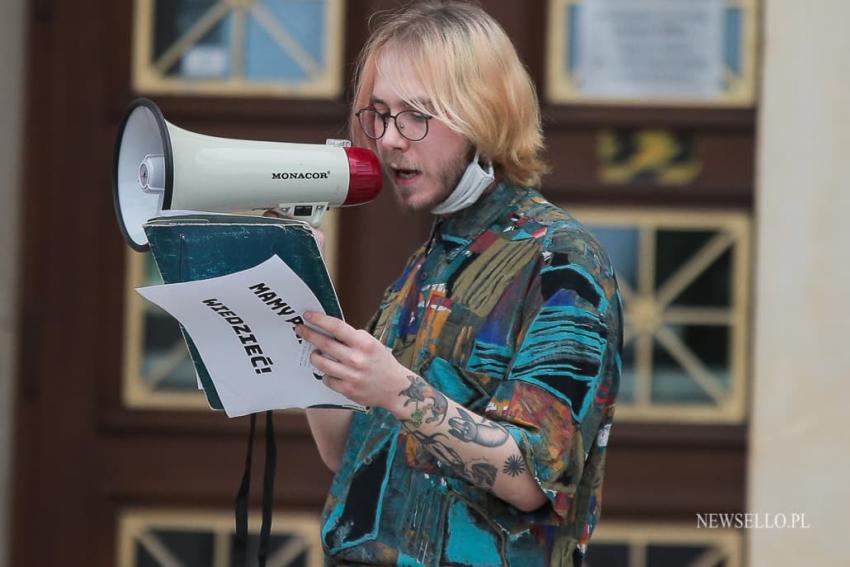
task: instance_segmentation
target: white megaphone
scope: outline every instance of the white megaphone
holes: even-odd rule
[[[278,209],[285,215],[304,220],[316,227],[327,208],[362,204],[374,198],[380,192],[382,180],[378,158],[369,149],[349,147],[345,144],[302,144],[229,139],[197,134],[168,123],[155,103],[140,97],[131,103],[120,125],[114,156],[113,191],[115,210],[122,233],[131,247],[138,251],[148,250],[148,244],[143,224],[169,210],[188,210],[218,212]]]

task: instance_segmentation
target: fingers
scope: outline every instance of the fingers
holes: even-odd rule
[[[326,387],[330,388],[332,390],[339,392],[339,389],[342,383],[339,379],[328,375],[325,375],[322,380]]]
[[[305,325],[298,325],[295,330],[301,337],[311,343],[321,352],[339,361],[351,361],[353,352],[347,346],[333,338],[311,329]]]
[[[310,362],[314,367],[325,374],[325,378],[331,377],[340,383],[350,377],[351,372],[348,367],[341,363],[330,359],[324,356],[318,351],[314,351],[310,356]]]
[[[349,346],[355,347],[362,346],[364,342],[361,332],[355,329],[340,319],[317,312],[309,312],[305,312],[304,317],[307,321],[334,337],[339,341]],[[372,337],[366,333],[370,338]]]

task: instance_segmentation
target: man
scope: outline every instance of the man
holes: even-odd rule
[[[298,332],[317,347],[311,362],[324,373],[327,386],[370,408],[364,415],[338,410],[308,410],[308,419],[323,460],[336,474],[323,515],[322,538],[328,564],[427,565],[579,565],[598,516],[605,452],[620,375],[621,309],[613,272],[601,245],[573,219],[533,190],[543,170],[539,110],[533,86],[505,32],[481,9],[465,3],[418,2],[384,20],[361,54],[352,117],[352,139],[376,150],[402,207],[435,213],[433,236],[410,259],[400,278],[388,289],[368,330],[356,330],[340,320],[319,314],[304,316],[315,330],[302,326]]]

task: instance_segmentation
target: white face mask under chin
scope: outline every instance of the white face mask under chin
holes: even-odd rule
[[[479,152],[476,151],[475,156],[464,172],[456,187],[446,199],[431,210],[431,214],[443,215],[453,213],[466,208],[475,203],[484,191],[494,180],[494,172],[492,163],[488,161],[486,171],[479,163]]]

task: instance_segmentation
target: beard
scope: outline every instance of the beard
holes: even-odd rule
[[[408,187],[398,186],[393,181],[394,195],[400,207],[409,212],[429,211],[449,197],[456,187],[474,155],[474,148],[461,153],[454,159],[445,164],[436,176],[438,189],[426,199],[418,202],[410,198],[422,189],[415,187]],[[385,167],[385,172],[389,178],[393,180],[393,172]]]

